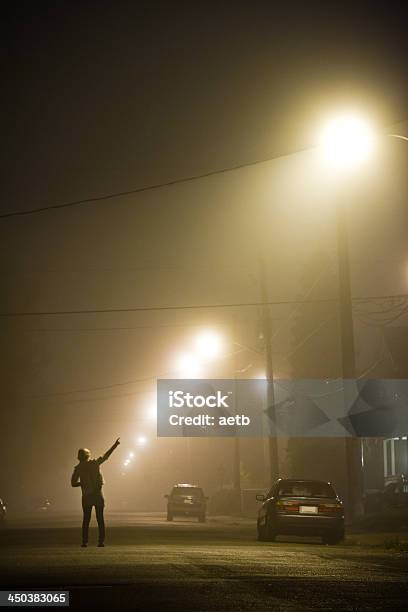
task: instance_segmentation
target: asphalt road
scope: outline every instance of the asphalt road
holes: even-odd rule
[[[61,517],[39,517],[35,520],[10,521],[6,528],[0,530],[0,588],[58,588],[70,591],[71,607],[75,609],[194,610],[325,610],[406,609],[408,594],[408,558],[406,553],[345,545],[325,546],[318,541],[280,540],[273,543],[256,542],[254,521],[219,517],[202,524],[191,520],[178,520],[168,524],[162,514],[123,514],[108,516],[107,547],[96,548],[96,531],[92,530],[88,549],[80,549],[79,516]]]

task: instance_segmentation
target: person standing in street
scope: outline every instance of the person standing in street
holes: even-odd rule
[[[82,491],[82,504],[83,512],[82,535],[82,547],[87,547],[88,543],[88,538],[89,526],[93,507],[95,507],[96,517],[99,531],[98,546],[103,548],[105,537],[104,506],[105,504],[102,489],[104,483],[104,479],[100,469],[100,465],[107,460],[120,443],[119,437],[112,446],[103,455],[96,459],[91,459],[91,453],[88,449],[84,448],[79,449],[77,457],[79,462],[75,467],[71,479],[71,483],[72,487],[81,487]]]

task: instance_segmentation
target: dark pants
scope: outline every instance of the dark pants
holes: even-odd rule
[[[88,534],[93,505],[95,507],[96,517],[98,525],[99,535],[99,543],[103,543],[105,538],[104,508],[104,499],[102,494],[92,494],[90,495],[86,495],[82,497],[83,518],[82,529],[82,541],[84,544],[88,543]]]

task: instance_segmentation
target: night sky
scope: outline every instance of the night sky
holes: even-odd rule
[[[25,4],[21,1],[4,21],[6,73],[5,100],[9,106],[5,128],[11,133],[7,146],[6,196],[2,203],[6,210],[58,202],[127,189],[295,151],[313,143],[315,126],[324,110],[344,103],[363,108],[384,126],[407,118],[405,2],[291,2],[286,8],[269,2],[194,3],[69,2]]]
[[[258,242],[269,262],[268,286],[275,301],[299,298],[303,259],[322,251],[322,267],[334,256],[332,208],[322,205],[329,198],[326,183],[323,190],[309,155],[321,117],[344,106],[364,112],[382,132],[392,126],[407,134],[406,37],[406,2],[292,2],[281,6],[271,2],[112,2],[14,3],[3,14],[2,213],[34,209],[131,190],[273,158],[270,162],[162,189],[23,216],[1,218],[2,314],[238,303],[259,301]],[[235,307],[224,309],[1,317],[2,351],[2,391],[0,462],[0,495],[25,497],[37,491],[72,502],[66,481],[79,446],[90,446],[99,454],[120,434],[127,451],[136,435],[152,426],[144,423],[144,410],[151,405],[155,377],[170,372],[177,349],[188,344],[196,326],[216,325],[232,341],[257,343],[258,311]],[[350,229],[353,262],[353,291],[358,295],[407,292],[408,276],[406,178],[407,147],[390,142],[380,156],[381,171],[373,167],[352,193],[341,186],[355,214]],[[278,356],[289,350],[292,337],[288,326],[275,349],[283,376],[291,371]],[[318,296],[336,296],[336,281],[329,275],[316,290]],[[237,367],[262,368],[262,357],[239,354]],[[362,360],[376,345],[376,336],[366,336],[359,353]],[[276,322],[290,315],[290,308],[272,308]],[[224,362],[212,373],[232,377],[230,364]]]

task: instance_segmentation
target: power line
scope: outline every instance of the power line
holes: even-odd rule
[[[32,400],[66,396],[81,393],[95,392],[139,383],[153,381],[162,378],[167,378],[172,374],[170,372],[160,374],[147,377],[139,378],[128,381],[102,386],[84,388],[68,391],[64,391],[33,396],[27,396],[23,398]],[[130,392],[120,393],[94,398],[68,399],[63,404],[80,403],[89,403],[124,397],[131,397],[139,395],[151,394],[155,391],[134,391]],[[323,321],[283,358],[288,359],[323,327],[329,322],[337,316],[331,315]],[[255,349],[245,345],[234,343],[240,347],[240,350],[223,355],[222,359],[228,358],[242,352],[247,351],[259,352]],[[383,356],[358,377],[363,377],[377,365],[385,357]],[[250,364],[241,371],[246,371],[254,364]]]
[[[394,313],[396,309],[401,308],[406,308],[406,300],[399,297],[399,302],[394,304],[389,305],[386,307],[384,307],[384,304],[374,302],[372,303],[380,309],[378,310],[362,311],[361,314],[366,314],[372,316],[379,315],[383,315],[389,313]]]
[[[99,401],[107,401],[113,399],[125,397],[129,397],[153,395],[155,394],[155,391],[132,391],[134,392],[121,393],[113,394],[106,396],[94,398],[86,398],[72,399],[68,399],[62,402],[63,404],[82,403],[91,403]]]
[[[308,291],[304,292],[302,296],[304,298],[308,298],[311,294],[322,278],[331,270],[333,266],[332,261],[327,267],[327,265],[321,270],[319,272]],[[296,305],[289,315],[284,321],[274,332],[272,336],[271,341],[272,343],[275,338],[286,325],[286,324],[290,322],[293,318],[299,311],[299,305]]]
[[[8,218],[28,215],[52,210],[65,208],[102,201],[133,195],[186,183],[210,177],[269,162],[275,159],[288,156],[289,154],[284,155],[279,155],[223,168],[203,173],[159,183],[149,185],[125,191],[118,192],[61,203],[39,207],[23,211],[17,211],[4,213],[0,214],[0,218]],[[301,148],[298,152],[305,150]]]
[[[176,328],[199,328],[204,327],[202,323],[182,323],[178,324],[166,324],[146,325],[119,327],[109,327],[87,328],[34,328],[21,329],[15,330],[22,333],[31,332],[36,332],[40,333],[45,332],[55,332],[59,333],[68,332],[80,333],[83,332],[88,333],[92,332],[125,331],[133,331],[151,329]],[[217,323],[220,325],[223,323]]]
[[[386,295],[387,296],[381,295],[369,296],[353,298],[353,301],[357,303],[363,303],[378,300],[387,300],[404,299],[408,299],[408,294],[404,293],[400,294]]]
[[[55,311],[30,311],[10,312],[0,313],[0,317],[46,316],[63,315],[102,314],[162,311],[195,310],[206,309],[232,308],[245,307],[259,307],[267,305],[274,306],[303,304],[326,303],[334,303],[338,302],[338,298],[318,298],[307,300],[287,300],[262,302],[245,302],[221,304],[214,304],[163,306],[135,307],[131,308],[116,308],[94,309]],[[408,299],[408,294],[397,294],[399,295],[379,296],[369,296],[352,298],[354,303],[364,303],[376,300],[387,300],[399,298]]]
[[[242,303],[216,304],[194,305],[160,306],[125,308],[97,309],[57,311],[33,311],[0,313],[0,317],[40,316],[64,315],[85,314],[127,313],[136,312],[164,311],[183,310],[215,309],[220,308],[251,307],[264,306],[265,302],[246,302]],[[304,300],[287,300],[271,302],[266,303],[269,305],[286,305],[306,303],[326,302],[329,303],[339,301],[335,298],[325,298],[327,299]]]
[[[156,375],[140,378],[139,378],[128,381],[102,386],[85,388],[68,391],[55,392],[55,393],[42,394],[33,396],[25,396],[24,399],[41,399],[64,396],[72,394],[85,393],[109,389],[125,386],[132,384],[137,384],[143,382],[148,382],[156,379],[160,377]],[[162,374],[161,376],[166,376],[166,374]]]
[[[160,378],[166,378],[172,374],[170,372],[113,384],[109,385],[85,388],[68,391],[64,391],[48,394],[44,394],[33,396],[28,396],[24,399],[30,399],[34,400],[65,396],[80,393],[96,392],[123,386],[156,380]],[[75,403],[79,402],[83,403],[108,400],[120,397],[130,397],[136,395],[147,393],[147,391],[135,391],[131,392],[121,393],[95,398],[85,398],[73,400],[69,400],[63,403]],[[337,316],[333,314],[323,321],[283,358],[288,359],[323,327]],[[233,343],[240,347],[239,350],[223,355],[222,359],[228,358],[245,351],[249,351],[258,353],[258,351],[252,347],[237,343]],[[242,371],[246,371],[254,364],[250,364]],[[313,283],[312,287],[313,289],[316,283]],[[319,276],[317,280],[320,280],[320,274]]]
[[[94,387],[84,388],[74,390],[57,392],[48,394],[44,394],[33,396],[25,396],[25,399],[40,399],[70,395],[71,394],[84,393],[110,389],[123,386],[156,380],[162,378],[168,378],[175,372],[167,372],[165,373],[157,374],[146,377],[134,379],[133,380],[107,385]],[[254,350],[249,347],[243,347],[235,351],[223,355],[218,359],[224,359],[229,358],[245,351],[249,351]]]
[[[298,344],[286,355],[285,359],[290,359],[293,355],[295,353],[311,338],[323,327],[329,322],[334,319],[335,319],[337,315],[336,314],[332,314],[327,318],[325,319],[310,333]]]
[[[203,173],[193,175],[160,183],[153,184],[125,191],[115,192],[108,194],[76,200],[58,204],[44,206],[22,211],[17,211],[0,214],[0,219],[22,216],[58,209],[93,203],[127,196],[174,186],[180,184],[191,182],[202,179],[262,164],[281,158],[305,151],[311,149],[309,147],[296,150],[293,152],[269,157],[219,169]],[[395,134],[390,134],[390,136],[404,140],[408,140],[406,136]]]
[[[370,318],[369,314],[362,313],[362,314],[357,313],[357,316],[363,325],[370,327],[385,327],[391,324],[401,317],[408,313],[408,305],[406,305],[400,312],[391,317],[380,319],[373,317]]]
[[[0,269],[0,274],[13,276],[20,275],[25,276],[49,274],[64,274],[75,275],[79,273],[89,272],[96,273],[111,273],[121,274],[127,272],[167,272],[171,271],[178,272],[182,271],[189,272],[211,272],[223,270],[228,271],[232,270],[253,272],[253,265],[249,263],[247,264],[239,264],[235,263],[228,265],[215,263],[212,265],[205,265],[201,264],[195,265],[161,265],[149,264],[137,266],[104,266],[100,267],[84,266],[77,268],[8,268],[4,267]],[[371,266],[377,262],[388,264],[407,261],[407,257],[402,257],[397,259],[381,260],[352,260],[351,265],[362,265]]]
[[[150,329],[183,328],[201,328],[206,325],[202,323],[181,323],[179,324],[164,324],[131,326],[127,327],[103,327],[81,328],[25,328],[13,329],[13,332],[22,333],[62,333],[66,332],[71,333],[82,333],[120,331],[134,331]],[[223,320],[214,323],[214,326],[222,326],[226,324]],[[276,321],[286,320],[286,318],[280,317],[274,317],[273,320]]]
[[[110,273],[121,274],[131,272],[143,272],[156,273],[167,272],[212,273],[222,271],[231,273],[231,271],[242,272],[252,271],[252,263],[243,264],[219,265],[215,263],[212,265],[188,265],[171,266],[149,265],[129,267],[124,266],[92,268],[83,266],[79,268],[33,268],[29,269],[9,268],[4,267],[0,270],[0,274],[15,277],[16,275],[29,276],[51,274],[66,275],[76,275],[89,272],[95,274]]]

